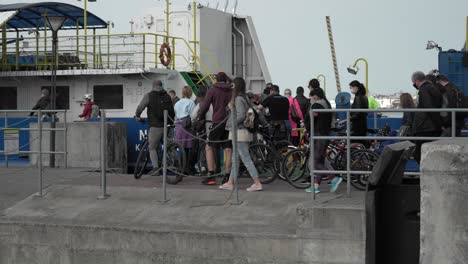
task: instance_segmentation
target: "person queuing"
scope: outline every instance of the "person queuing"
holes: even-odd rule
[[[185,86],[182,91],[182,98],[176,103],[174,107],[176,119],[175,126],[175,140],[180,146],[184,148],[187,159],[186,167],[183,172],[187,175],[194,175],[194,165],[192,149],[193,145],[193,137],[191,133],[192,131],[191,115],[195,107],[195,102],[191,100],[192,94],[192,90],[189,86]]]
[[[257,106],[259,110],[269,109],[269,113],[270,127],[269,125],[270,133],[270,137],[271,137],[277,140],[287,139],[288,135],[287,131],[287,127],[289,127],[289,100],[285,97],[279,94],[280,87],[274,84],[271,88],[270,95]]]
[[[422,71],[418,71],[412,74],[411,80],[416,90],[418,90],[418,101],[417,108],[422,109],[427,108],[438,109],[442,107],[442,95],[439,89],[435,87],[432,83],[426,80],[426,76]],[[442,132],[442,122],[440,113],[434,112],[415,112],[412,124],[412,128],[414,136],[419,137],[439,137]],[[416,146],[414,157],[418,164],[420,164],[421,158],[421,148],[424,143],[431,142],[429,141],[419,140],[415,142]]]
[[[36,103],[32,109],[33,110],[47,110],[49,109],[50,101],[50,93],[48,89],[42,89],[41,92],[41,96]],[[35,113],[36,112],[32,112],[28,115],[32,117]]]
[[[176,94],[177,93],[173,90],[169,90],[168,93],[171,98],[171,99],[173,103],[174,106],[180,99]]]
[[[171,98],[168,94],[162,87],[162,81],[158,80],[154,80],[152,86],[152,90],[144,96],[136,110],[135,117],[138,122],[142,122],[141,116],[142,112],[147,109],[148,122],[150,127],[148,133],[149,148],[150,158],[152,163],[153,169],[149,174],[155,176],[159,176],[159,168],[158,149],[164,133],[164,111],[167,110],[169,119],[174,119],[175,113]]]
[[[229,138],[232,138],[232,133],[237,132],[237,153],[233,155],[239,155],[241,160],[247,169],[254,182],[252,186],[246,189],[250,192],[262,191],[263,187],[259,179],[258,172],[253,162],[249,152],[249,144],[253,139],[253,135],[244,126],[244,121],[246,117],[246,114],[250,107],[251,107],[246,96],[246,87],[244,79],[240,78],[235,78],[232,83],[233,91],[232,98],[229,104],[229,108],[236,111],[236,115],[237,131],[233,131],[232,126],[232,122],[231,115],[227,121],[226,128],[230,134]],[[232,174],[226,183],[225,183],[218,188],[225,190],[233,190],[234,179]]]
[[[313,119],[314,127],[313,136],[328,136],[330,135],[333,117],[333,113],[314,113]],[[328,140],[315,140],[314,145],[314,170],[330,170],[333,168],[327,168],[325,162],[326,152],[329,142]],[[323,89],[319,88],[315,88],[310,91],[311,103],[311,109],[333,109],[330,103],[326,97]],[[341,177],[333,175],[334,176],[329,175],[328,177],[331,182],[331,192],[335,192],[339,186],[343,179]],[[311,187],[307,189],[306,188],[306,192],[311,192],[320,193],[320,186],[322,178],[322,175],[315,175],[314,188]]]
[[[368,109],[369,107],[368,99],[366,95],[366,89],[364,85],[358,81],[354,80],[349,84],[351,92],[354,96],[354,100],[352,105],[352,109]],[[367,119],[368,113],[362,112],[353,112],[350,117],[351,121],[351,136],[367,136],[367,132],[368,128],[367,123]],[[367,141],[360,140],[359,142],[363,143],[364,145],[368,145]]]
[[[199,119],[205,116],[211,106],[213,110],[212,124],[208,140],[208,147],[206,155],[208,167],[208,175],[215,175],[216,171],[216,162],[215,158],[221,146],[223,148],[226,156],[225,171],[226,174],[223,181],[229,178],[231,168],[232,146],[232,142],[228,140],[228,132],[225,130],[227,117],[229,112],[227,107],[232,97],[232,88],[228,76],[223,72],[219,72],[216,76],[216,82],[208,92],[207,95],[200,108],[200,112]],[[202,181],[202,184],[209,185],[217,185],[216,178],[217,177],[214,176],[208,177]]]
[[[410,136],[413,134],[412,131],[412,124],[414,117],[414,112],[404,112],[401,124],[400,131],[400,136]],[[408,93],[404,93],[400,95],[400,107],[403,109],[413,109],[415,108],[415,104],[412,96]]]
[[[298,146],[299,144],[299,133],[297,129],[300,128],[300,124],[303,124],[304,118],[304,117],[299,104],[297,100],[296,99],[292,97],[292,92],[290,89],[286,89],[285,92],[285,97],[287,97],[289,101],[289,110],[288,114],[289,118],[289,122],[290,126],[288,130],[291,136],[291,143],[293,143],[293,145]]]

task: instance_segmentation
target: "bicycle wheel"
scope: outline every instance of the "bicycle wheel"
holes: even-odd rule
[[[134,170],[134,178],[137,179],[141,179],[142,176],[146,170],[148,164],[150,160],[149,150],[148,145],[149,145],[148,141],[145,141],[138,155]]]
[[[250,146],[249,151],[254,164],[258,172],[260,181],[263,184],[268,184],[272,182],[276,179],[277,175],[274,169],[274,163],[277,158],[276,154],[272,148],[266,145],[262,144],[255,144]]]
[[[306,181],[306,178],[310,176],[308,164],[308,156],[305,150],[299,149],[295,149],[297,150],[290,151],[283,160],[282,168],[283,174],[288,182],[294,187],[300,189],[305,189],[311,186],[310,182]]]
[[[280,140],[275,142],[274,141],[273,146],[275,150],[280,150],[284,148],[286,148],[294,145],[289,141],[287,140]]]
[[[379,158],[379,155],[372,151],[368,150],[356,150],[351,153],[351,171],[372,171]],[[362,191],[366,190],[367,183],[368,183],[369,174],[351,174],[351,185],[357,189]]]
[[[286,181],[286,177],[283,175],[282,166],[283,161],[287,154],[291,151],[297,149],[297,148],[291,145],[289,145],[277,151],[277,158],[274,163],[274,169],[278,177],[283,180]]]
[[[173,185],[177,184],[181,181],[183,177],[182,175],[185,167],[186,161],[186,156],[184,150],[181,146],[174,142],[168,144],[167,151],[167,174],[166,178],[168,183]]]

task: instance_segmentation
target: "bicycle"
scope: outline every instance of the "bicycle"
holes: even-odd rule
[[[294,150],[287,154],[283,161],[282,167],[283,173],[290,184],[296,188],[301,189],[305,189],[310,187],[311,183],[306,181],[306,177],[310,177],[309,167],[310,147]],[[377,162],[379,156],[372,151],[363,148],[362,144],[351,144],[351,171],[371,171]],[[345,170],[347,167],[346,157],[347,153],[347,145],[342,141],[332,141],[327,148],[326,159],[334,170]],[[351,185],[359,190],[365,190],[368,176],[367,174],[351,174]]]
[[[178,183],[183,179],[182,174],[185,167],[186,162],[186,158],[184,150],[182,147],[171,139],[172,140],[168,140],[167,153],[166,159],[167,163],[167,183],[174,185]],[[142,175],[146,172],[150,171],[149,166],[150,160],[148,135],[145,135],[144,140],[136,161],[134,172],[134,179],[141,179]],[[162,164],[163,150],[163,144],[160,144],[159,153],[158,157],[160,164]],[[168,128],[174,128],[174,126],[168,126]]]

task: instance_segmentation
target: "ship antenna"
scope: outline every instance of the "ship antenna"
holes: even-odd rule
[[[227,9],[229,4],[229,0],[226,0],[226,2],[225,6],[223,10],[223,12],[226,12]]]
[[[238,5],[238,0],[236,0],[234,6],[233,10],[233,14],[236,15],[236,13]]]

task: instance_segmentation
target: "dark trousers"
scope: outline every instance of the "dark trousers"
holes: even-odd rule
[[[422,141],[419,140],[414,142],[416,144],[416,148],[413,156],[417,163],[420,164],[421,158],[421,149],[423,144],[430,142],[433,142],[429,140],[429,141],[422,140]],[[441,131],[431,131],[429,132],[419,132],[414,134],[415,137],[440,137],[441,135]]]

